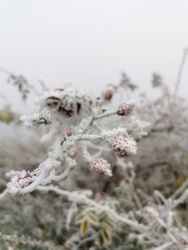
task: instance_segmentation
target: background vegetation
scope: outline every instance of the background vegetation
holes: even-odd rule
[[[40,189],[26,195],[12,196],[6,193],[6,186],[10,178],[7,174],[12,170],[33,170],[46,158],[50,147],[47,143],[43,144],[39,141],[46,128],[40,128],[33,130],[24,127],[19,120],[19,114],[15,114],[10,106],[1,106],[0,111],[0,192],[0,249],[4,250],[23,249],[75,249],[88,249],[92,250],[103,249],[113,249],[140,250],[153,249],[157,250],[170,249],[188,249],[188,158],[188,125],[187,120],[188,116],[187,101],[177,95],[183,63],[182,63],[175,89],[171,90],[159,74],[154,73],[151,78],[151,83],[157,94],[155,98],[150,98],[150,93],[141,93],[133,111],[127,118],[105,118],[104,123],[110,131],[118,123],[125,127],[138,144],[138,150],[137,155],[116,160],[103,146],[103,153],[106,159],[111,163],[113,175],[112,177],[100,175],[91,172],[83,161],[78,158],[78,166],[71,173],[67,179],[57,183],[59,190],[68,191],[68,195],[52,189],[47,191]],[[139,90],[135,84],[123,73],[119,83],[113,85],[115,92],[113,100],[107,100],[106,107],[115,108],[119,98],[127,102],[131,99],[132,93]],[[26,101],[29,91],[33,91],[33,88],[24,77],[14,75],[8,71],[10,83],[16,86],[21,94],[21,98]],[[91,190],[92,194],[87,200],[86,196],[81,197],[78,191]],[[90,210],[92,201],[98,204],[98,211]],[[137,133],[141,126],[146,133]],[[114,218],[111,210],[115,212],[120,218]],[[75,193],[77,200],[71,198]],[[102,95],[109,89],[108,85]],[[104,206],[106,210],[99,207]],[[85,215],[87,219],[82,220]]]

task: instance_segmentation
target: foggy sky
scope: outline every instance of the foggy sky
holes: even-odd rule
[[[66,80],[70,80],[76,88],[91,92],[98,93],[110,82],[117,83],[123,70],[129,77],[144,89],[148,89],[152,72],[157,72],[161,74],[169,85],[173,86],[176,81],[178,70],[184,49],[188,46],[188,0],[182,0],[29,0],[0,0],[0,66],[16,74],[22,74],[40,91],[40,86],[37,80],[42,77],[51,86],[63,86]],[[6,83],[6,75],[0,72],[0,95],[7,96],[8,102],[12,104],[15,110],[34,110],[33,97],[29,101],[26,108],[20,101],[19,95],[14,87],[10,86]],[[180,93],[185,95],[188,88],[188,60],[182,76]]]

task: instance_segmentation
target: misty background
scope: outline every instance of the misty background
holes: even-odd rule
[[[150,82],[152,73],[156,72],[162,75],[166,83],[173,87],[176,82],[179,67],[184,51],[188,46],[188,0],[52,0],[34,0],[30,1],[20,0],[0,0],[0,67],[17,75],[22,74],[37,90],[41,91],[38,79],[44,79],[49,86],[63,87],[67,80],[73,83],[74,88],[97,94],[109,83],[117,83],[120,79],[121,73],[125,72],[133,82],[139,85],[142,90],[151,93]],[[30,112],[36,109],[34,105],[35,98],[32,94],[24,105],[16,88],[6,82],[8,76],[0,70],[0,106],[9,103],[14,111],[25,112]],[[184,66],[179,93],[185,97],[188,89],[188,59]]]

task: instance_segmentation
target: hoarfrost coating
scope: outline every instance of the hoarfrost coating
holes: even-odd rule
[[[77,166],[76,156],[79,155],[84,159],[93,172],[112,176],[112,171],[109,164],[105,159],[96,157],[97,153],[93,153],[92,149],[92,145],[99,145],[99,143],[105,143],[107,149],[122,157],[136,154],[137,150],[136,143],[134,139],[128,135],[126,128],[120,127],[109,130],[102,125],[102,120],[114,115],[119,116],[119,120],[123,116],[128,116],[132,111],[134,106],[132,102],[127,103],[123,102],[116,110],[104,110],[103,105],[111,101],[113,94],[112,88],[107,91],[111,98],[106,98],[106,95],[102,94],[101,97],[96,98],[92,95],[76,90],[71,87],[66,87],[50,90],[44,88],[43,94],[39,97],[37,101],[40,111],[29,116],[23,116],[19,119],[27,126],[32,126],[36,127],[42,125],[47,127],[47,133],[43,135],[41,142],[49,142],[51,146],[47,159],[40,164],[37,169],[32,172],[21,171],[14,176],[8,185],[9,192],[13,194],[19,193],[23,194],[31,192],[41,185],[47,185],[53,181],[57,181],[65,179],[73,168]],[[100,146],[97,146],[100,150]]]

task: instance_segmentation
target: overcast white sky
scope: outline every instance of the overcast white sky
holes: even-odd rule
[[[188,0],[26,0],[0,0],[0,66],[17,74],[24,74],[37,89],[41,88],[37,80],[42,77],[51,85],[58,86],[63,86],[66,80],[71,80],[76,88],[81,88],[86,91],[97,93],[109,82],[117,82],[120,78],[120,74],[123,70],[132,80],[143,88],[147,89],[153,72],[159,72],[170,85],[175,84],[177,74],[183,51],[188,45]],[[15,110],[24,109],[15,88],[7,85],[6,76],[0,71],[0,95],[5,94]],[[183,95],[188,89],[188,60],[182,76],[182,82],[180,91]],[[34,109],[30,99],[26,109]]]

